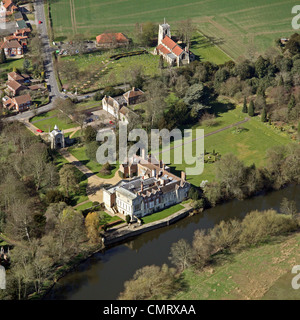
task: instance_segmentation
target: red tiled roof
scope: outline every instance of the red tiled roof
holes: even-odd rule
[[[157,50],[163,54],[166,54],[164,55],[171,53],[164,45],[160,44],[157,48]]]
[[[140,96],[144,94],[144,92],[139,89],[135,88],[131,88],[133,89],[129,91],[124,94],[124,96],[128,99],[133,97]]]
[[[174,55],[179,56],[182,54],[183,50],[180,46],[175,43],[170,37],[166,36],[165,36],[161,44],[156,49],[166,55],[172,52]],[[170,49],[167,49],[168,48]]]
[[[22,48],[22,47],[18,41],[16,40],[11,40],[13,41],[9,41],[3,42],[5,43],[1,46],[4,48]]]
[[[176,45],[175,48],[174,47],[172,51],[176,56],[180,56],[183,51],[183,49],[178,45]]]
[[[3,0],[3,6],[7,9],[11,4],[12,6],[12,1],[10,0]]]
[[[102,34],[97,36],[96,39],[98,44],[103,44],[116,42],[121,43],[128,42],[128,38],[122,33],[104,33]]]
[[[167,36],[166,35],[162,41],[162,43],[166,46],[171,50],[177,45],[170,37]]]
[[[15,91],[18,90],[21,86],[22,88],[21,84],[14,80],[13,81],[9,81],[7,84],[8,87]]]
[[[21,75],[15,72],[12,72],[8,73],[8,76],[12,78],[17,81],[25,80],[23,79],[25,78]]]

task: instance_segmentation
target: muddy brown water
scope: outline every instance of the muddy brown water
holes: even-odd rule
[[[194,231],[198,229],[207,229],[211,228],[222,220],[227,220],[233,218],[242,218],[249,212],[253,210],[263,210],[272,208],[278,210],[283,197],[296,201],[298,209],[300,210],[300,186],[291,186],[285,189],[243,201],[233,201],[208,210],[196,216],[183,219],[175,224],[164,228],[149,232],[139,236],[132,240],[109,249],[104,253],[98,253],[78,266],[74,271],[67,274],[64,278],[60,279],[50,292],[45,298],[50,299],[83,300],[101,300],[116,299],[124,287],[124,282],[132,277],[136,270],[144,266],[153,264],[160,265],[164,263],[170,264],[168,257],[172,243],[177,241],[182,238],[192,241]]]

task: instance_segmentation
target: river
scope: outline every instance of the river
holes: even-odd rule
[[[46,297],[46,299],[88,300],[98,300],[117,299],[119,294],[123,289],[124,282],[132,277],[136,270],[144,266],[153,264],[160,265],[164,263],[170,264],[168,257],[172,243],[177,241],[182,238],[192,241],[194,231],[198,229],[206,229],[211,228],[216,224],[222,220],[227,220],[231,218],[242,218],[249,212],[253,210],[263,210],[272,208],[279,210],[281,201],[283,197],[296,201],[298,209],[300,211],[300,186],[292,186],[285,189],[243,201],[232,201],[208,210],[198,215],[184,219],[171,226],[160,229],[143,234],[132,240],[107,250],[105,253],[98,253],[80,265],[74,270],[58,281],[58,282]]]

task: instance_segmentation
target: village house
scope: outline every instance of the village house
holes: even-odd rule
[[[137,88],[133,87],[132,90],[130,90],[123,95],[127,103],[127,105],[133,105],[144,102],[145,100],[145,95],[143,91]]]
[[[23,46],[16,40],[8,40],[10,41],[6,41],[1,45],[1,49],[4,49],[5,56],[8,58],[15,57],[22,57],[24,52],[23,50]]]
[[[32,102],[31,98],[29,94],[25,94],[27,95],[23,95],[12,98],[6,96],[2,98],[3,107],[6,109],[10,110],[14,110],[18,112],[22,112],[23,111],[28,110],[32,103]]]
[[[125,47],[129,45],[130,41],[123,33],[104,33],[102,34],[97,36],[96,39],[97,46],[103,48],[109,49],[112,48]]]
[[[17,96],[20,92],[21,91],[27,88],[24,84],[29,83],[30,83],[30,78],[28,75],[24,74],[21,75],[15,72],[10,72],[9,74],[8,72],[8,77],[6,93],[11,96]]]
[[[123,180],[114,186],[103,190],[103,201],[106,209],[112,213],[120,213],[125,216],[129,215],[132,219],[136,217],[140,218],[179,203],[187,198],[190,185],[186,180],[184,171],[180,178],[169,172],[162,162],[154,163],[150,162],[150,159],[143,159],[144,155],[142,157],[136,156],[133,158],[128,166],[134,169],[130,176],[136,174],[139,176],[127,181]]]
[[[127,106],[136,104],[145,101],[145,96],[144,92],[139,89],[135,88],[132,88],[132,89],[125,93],[121,96],[113,97],[108,96],[110,97],[105,96],[102,100],[102,104],[103,110],[104,110],[110,114],[115,118],[120,121],[127,123],[129,122],[129,114],[133,113]]]
[[[164,24],[159,25],[158,45],[153,52],[157,55],[161,55],[171,66],[177,65],[178,66],[188,64],[195,59],[195,55],[186,48],[184,49],[172,40],[171,36],[170,25],[164,22]]]
[[[0,6],[0,10],[5,13],[6,16],[11,15],[18,9],[11,0],[2,0]]]

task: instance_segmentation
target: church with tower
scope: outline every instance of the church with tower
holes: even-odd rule
[[[183,49],[176,43],[172,40],[171,35],[170,25],[164,21],[164,23],[159,25],[158,45],[155,49],[155,54],[163,56],[163,57],[171,66],[175,66],[175,65],[179,66],[188,64],[195,59],[194,54],[190,52],[187,48]]]

